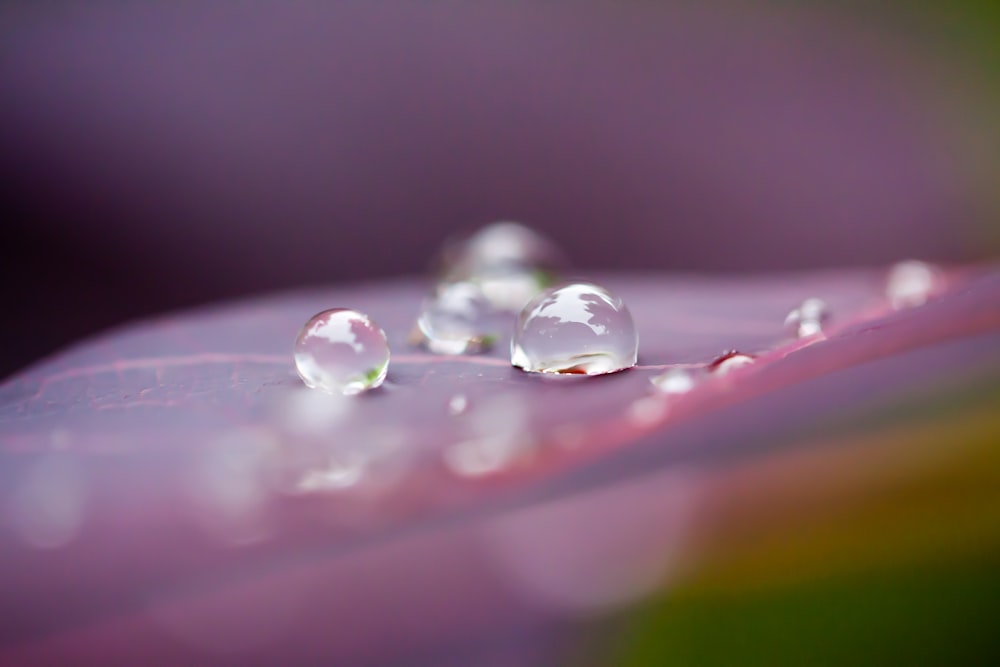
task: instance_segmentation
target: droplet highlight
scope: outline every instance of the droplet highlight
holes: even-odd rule
[[[518,318],[511,346],[511,364],[528,372],[555,374],[600,375],[632,368],[637,362],[638,336],[631,314],[622,300],[604,288],[591,283],[574,283],[548,290],[527,303]]]
[[[730,351],[721,355],[712,362],[708,367],[710,371],[718,375],[725,375],[737,369],[751,365],[755,362],[756,358],[754,355],[747,354],[736,351]]]
[[[493,345],[501,328],[501,323],[494,307],[486,298],[479,286],[470,282],[440,284],[434,294],[424,299],[417,321],[416,341],[432,352],[449,355],[473,354],[487,350]]]
[[[309,319],[299,333],[294,346],[294,358],[297,372],[306,386],[333,394],[353,395],[378,387],[383,383],[388,369],[390,353],[385,333],[367,315],[353,310],[337,308],[323,311]]]
[[[915,260],[907,260],[896,264],[890,269],[886,283],[886,297],[894,308],[898,309],[922,305],[938,288],[940,281],[940,271],[935,267],[927,263]]]
[[[824,327],[829,323],[831,312],[826,302],[821,299],[813,297],[805,300],[798,306],[789,312],[784,323],[785,330],[789,335],[799,338],[806,338],[822,333]]]

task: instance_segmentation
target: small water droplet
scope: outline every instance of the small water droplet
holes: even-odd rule
[[[940,279],[940,273],[937,268],[927,263],[915,260],[908,260],[896,264],[890,269],[886,284],[886,296],[893,307],[898,309],[922,305],[937,290]]]
[[[694,378],[690,371],[684,368],[677,367],[671,368],[660,374],[651,378],[650,381],[659,392],[667,394],[680,394],[685,393],[693,389],[695,382]]]
[[[434,294],[424,300],[418,317],[416,339],[433,353],[451,355],[470,354],[483,351],[492,346],[501,327],[496,311],[477,285],[467,281],[439,285]]]
[[[596,375],[615,372],[633,367],[637,359],[638,336],[631,315],[622,300],[601,287],[590,283],[575,283],[547,290],[526,304],[518,319],[511,345],[511,364],[526,371],[542,373]]]
[[[719,375],[724,375],[736,369],[750,365],[754,363],[756,358],[754,355],[747,354],[736,351],[729,351],[718,357],[708,366],[709,370]]]
[[[790,311],[785,320],[784,325],[786,330],[789,334],[799,338],[806,338],[819,334],[830,319],[830,311],[826,302],[821,299],[813,297],[805,300],[797,307]]]
[[[381,386],[387,372],[390,353],[385,333],[366,314],[346,309],[330,309],[313,316],[303,327],[295,341],[294,356],[297,372],[308,387],[334,394],[352,395]]]
[[[465,412],[468,407],[468,398],[463,394],[457,394],[450,397],[447,408],[450,415],[457,416]]]

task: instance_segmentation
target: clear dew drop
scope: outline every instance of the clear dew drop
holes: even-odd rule
[[[757,358],[753,355],[733,351],[729,351],[715,359],[708,367],[710,371],[718,375],[724,375],[737,369],[753,364]]]
[[[940,279],[940,271],[935,267],[927,263],[915,260],[908,260],[895,264],[889,271],[886,283],[886,296],[893,307],[898,309],[922,305],[937,290]]]
[[[424,299],[417,321],[417,328],[414,340],[434,353],[451,355],[472,354],[488,350],[497,338],[501,325],[497,312],[478,285],[466,281],[439,285],[434,294]]]
[[[385,333],[366,314],[346,309],[331,309],[319,313],[306,322],[295,341],[294,358],[297,372],[308,387],[334,394],[352,395],[378,387],[383,383],[388,369],[390,352]]]
[[[669,369],[662,373],[651,378],[650,381],[658,392],[665,394],[682,394],[691,391],[695,385],[695,381],[691,372],[684,368],[677,367]]]
[[[511,345],[511,364],[529,372],[559,374],[597,375],[615,372],[634,367],[637,359],[638,337],[631,315],[622,300],[601,287],[590,283],[575,283],[547,290],[526,304],[518,319]]]
[[[812,297],[803,301],[800,305],[789,312],[785,319],[784,326],[789,335],[799,338],[806,338],[819,334],[829,322],[831,314],[829,307],[822,299]]]

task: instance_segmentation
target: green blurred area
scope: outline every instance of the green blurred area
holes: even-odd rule
[[[771,588],[743,594],[680,592],[654,608],[623,636],[625,647],[615,665],[873,665],[955,665],[1000,664],[1000,646],[996,613],[1000,604],[1000,569],[995,561],[959,569],[940,567],[814,581],[802,586]]]
[[[853,13],[859,20],[870,24],[909,43],[915,51],[923,54],[930,65],[940,64],[938,74],[946,79],[957,97],[965,117],[959,119],[967,148],[980,166],[980,187],[986,207],[981,213],[981,241],[988,243],[992,254],[1000,250],[1000,3],[995,0],[892,0],[882,3],[852,2],[848,4],[826,3]]]
[[[734,510],[682,575],[664,584],[664,591],[620,616],[616,631],[595,662],[585,657],[584,664],[621,665],[961,665],[1000,664],[1000,413],[1000,381],[993,372],[947,385],[942,384],[843,417],[835,429],[800,434],[802,441],[772,459],[791,456],[792,466],[760,462],[774,474],[737,478],[736,486],[750,486],[736,501],[771,496],[755,508]],[[827,490],[811,497],[803,492],[811,479]]]

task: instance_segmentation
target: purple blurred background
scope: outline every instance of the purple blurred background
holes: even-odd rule
[[[0,291],[5,310],[0,376],[107,325],[172,308],[307,283],[353,281],[424,271],[444,237],[503,217],[525,221],[557,239],[581,268],[591,269],[753,271],[884,263],[911,256],[943,261],[970,261],[992,256],[988,224],[996,205],[987,195],[996,127],[984,123],[983,82],[974,68],[865,16],[824,6],[660,7],[645,3],[577,4],[572,12],[541,4],[499,3],[428,5],[422,3],[286,4],[273,2],[223,5],[10,3],[0,9],[0,191],[7,214]]]

